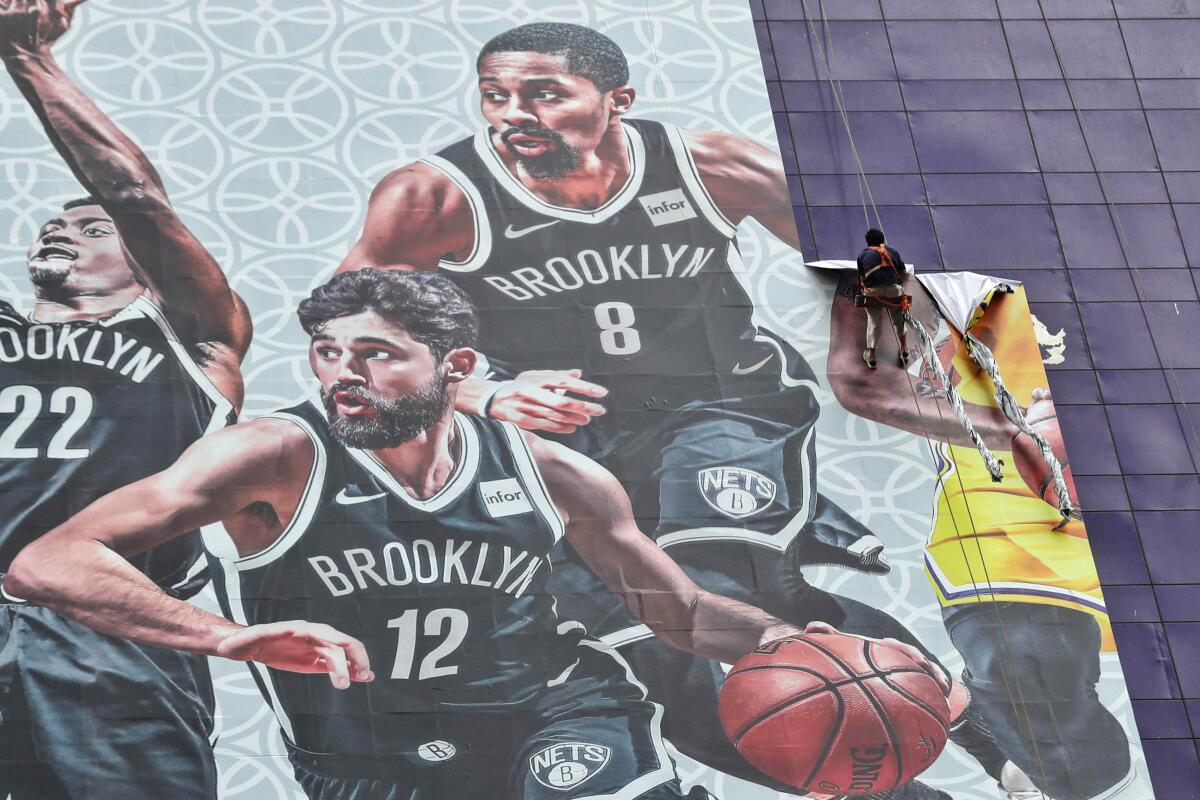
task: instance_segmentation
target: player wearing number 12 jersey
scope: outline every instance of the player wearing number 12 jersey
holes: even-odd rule
[[[703,591],[637,527],[621,485],[602,468],[577,453],[503,423],[454,411],[454,394],[475,366],[476,316],[467,297],[443,276],[369,270],[338,276],[299,306],[322,399],[207,436],[166,471],[106,497],[51,534],[43,545],[69,555],[68,574],[36,570],[37,559],[18,558],[40,600],[110,632],[165,646],[220,653],[251,640],[262,644],[252,656],[264,695],[278,715],[297,776],[310,798],[349,800],[683,798],[660,736],[662,709],[650,702],[616,654],[559,614],[547,586],[549,554],[563,536],[633,612],[671,645],[730,663],[761,643],[799,630],[751,606]],[[217,581],[230,622],[158,593],[137,571],[110,557],[95,581],[74,580],[72,574],[106,553],[169,540],[190,525],[212,523],[205,536],[222,572]],[[271,627],[297,617],[353,634],[336,651],[304,657]],[[350,661],[333,669],[340,693],[321,677],[291,671],[332,660]],[[892,641],[932,673],[936,670],[917,649]]]
[[[343,272],[368,267],[442,271],[466,291],[480,310],[482,348],[489,360],[491,380],[467,380],[459,392],[459,407],[553,436],[602,463],[624,484],[644,529],[704,587],[756,604],[795,624],[823,618],[853,633],[915,640],[896,620],[860,602],[818,590],[803,579],[804,564],[829,563],[886,573],[881,543],[858,522],[817,493],[815,461],[816,377],[789,343],[762,326],[742,282],[736,227],[751,216],[782,241],[800,249],[787,184],[777,155],[761,145],[733,134],[679,129],[663,122],[627,117],[636,97],[625,56],[614,41],[587,27],[539,22],[502,33],[484,46],[477,62],[482,111],[490,128],[387,176],[373,192],[363,235],[341,265]],[[766,784],[771,781],[746,763],[718,732],[715,695],[724,675],[719,667],[665,647],[608,596],[567,547],[550,582],[566,614],[626,653],[655,698],[665,704],[669,738],[687,754],[723,771]],[[908,798],[938,797],[934,791],[916,787]]]
[[[250,335],[250,322],[215,261],[176,216],[155,171],[142,152],[61,72],[49,49],[68,24],[73,3],[23,3],[0,9],[0,56],[65,161],[93,197],[71,202],[42,225],[26,256],[34,303],[28,315],[0,301],[0,616],[0,796],[22,800],[57,800],[61,798],[216,797],[216,773],[210,745],[214,698],[204,658],[146,647],[101,635],[47,609],[23,602],[20,584],[5,576],[20,551],[100,496],[165,468],[204,433],[229,424],[243,393],[239,365]],[[207,576],[198,531],[157,548],[140,548],[129,563],[154,584],[178,598],[195,593]],[[47,552],[45,568],[58,569],[58,553]]]

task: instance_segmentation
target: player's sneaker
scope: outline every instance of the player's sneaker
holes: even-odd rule
[[[1011,761],[1007,761],[1001,769],[1000,784],[1000,789],[1006,793],[1007,800],[1052,800],[1048,796],[1041,792],[1021,769]]]

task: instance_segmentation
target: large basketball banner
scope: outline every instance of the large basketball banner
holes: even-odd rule
[[[0,171],[4,176],[0,348],[0,798],[200,798],[352,800],[778,798],[1146,800],[1152,796],[1043,361],[1074,343],[1038,334],[1020,283],[902,264],[903,231],[870,231],[863,259],[804,263],[750,11],[744,0],[451,0],[90,0],[0,1]]]

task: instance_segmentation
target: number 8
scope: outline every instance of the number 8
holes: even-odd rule
[[[606,302],[597,305],[594,310],[596,322],[601,330],[600,339],[603,351],[610,355],[627,355],[638,352],[641,348],[639,332],[633,327],[636,320],[633,307],[626,302]]]

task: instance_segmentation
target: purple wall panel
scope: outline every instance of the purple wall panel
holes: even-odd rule
[[[1097,375],[1102,395],[1107,404],[1171,403],[1173,395],[1166,376],[1162,371],[1142,369],[1130,369],[1128,370],[1097,370]]]
[[[1037,172],[1037,159],[1024,114],[1020,112],[994,111],[952,111],[948,112],[916,112],[908,114],[922,170],[929,173],[946,172],[960,173],[981,172]]]
[[[919,171],[906,117],[902,111],[888,112],[851,112],[847,114],[865,171],[869,173],[914,173]],[[839,114],[826,112],[788,114],[799,167],[802,173],[833,173],[854,174],[856,170],[845,129]]]
[[[1132,64],[1134,75],[1139,78],[1200,78],[1200,49],[1195,45],[1200,39],[1200,19],[1134,20],[1122,22],[1124,41]]]
[[[1154,587],[1158,606],[1162,620],[1170,622],[1200,622],[1200,583],[1191,585],[1167,585]]]
[[[1146,740],[1145,745],[1145,754],[1150,771],[1154,777],[1156,793],[1160,796],[1172,800],[1200,800],[1200,758],[1189,740]]]
[[[1115,623],[1113,627],[1118,644],[1121,663],[1125,674],[1131,697],[1137,699],[1172,699],[1181,697],[1177,675],[1169,653],[1164,627],[1157,623]]]
[[[1125,480],[1130,506],[1138,510],[1173,510],[1183,508],[1200,508],[1200,477],[1193,475],[1127,475]]]
[[[1102,400],[1094,372],[1086,370],[1058,370],[1048,375],[1056,406],[1073,405],[1094,405],[1101,404]]]
[[[890,22],[887,26],[897,70],[901,79],[913,79],[1010,78],[1014,76],[1007,50],[1002,25],[997,21],[922,21],[918,22]],[[930,46],[931,42],[936,42],[938,46]]]
[[[1200,693],[1200,401],[1200,265],[1188,258],[1200,250],[1200,57],[1200,0],[825,0],[840,74],[857,141],[892,240],[910,261],[926,268],[969,268],[1025,281],[1034,313],[1053,331],[1066,333],[1065,363],[1048,366],[1101,579],[1104,583],[1159,798],[1200,800]],[[812,232],[811,258],[851,258],[859,247],[863,218],[848,148],[823,68],[818,67],[802,0],[762,0],[772,32],[782,84],[773,95],[789,116],[799,180],[794,183],[803,237]],[[1125,235],[1126,257],[1105,200],[1111,199]]]
[[[932,208],[933,216],[947,269],[970,269],[999,268],[1011,269],[1052,267],[1063,263],[1052,219],[1046,206],[1024,205],[1020,206],[945,206]]]
[[[1049,24],[1049,31],[1068,78],[1076,79],[1105,78],[1131,78],[1132,74],[1127,59],[1123,57],[1123,49],[1121,33],[1116,20],[1051,20]]]
[[[1037,172],[1028,174],[1012,173],[978,174],[926,174],[924,180],[930,203],[936,205],[1044,205],[1047,201],[1046,184]]]

